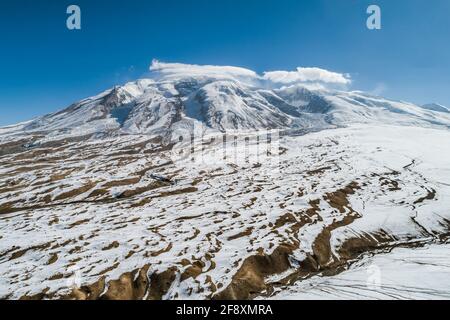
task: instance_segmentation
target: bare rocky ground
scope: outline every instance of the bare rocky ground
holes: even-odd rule
[[[268,297],[318,274],[331,277],[345,270],[365,253],[402,246],[412,249],[430,243],[439,244],[445,242],[449,234],[450,218],[450,169],[448,165],[450,133],[446,130],[387,126],[354,126],[299,136],[284,136],[269,149],[256,143],[256,133],[243,143],[225,149],[222,140],[196,143],[189,158],[179,157],[177,146],[161,144],[160,140],[142,135],[123,136],[98,140],[64,141],[25,149],[20,142],[0,145],[0,298],[7,299],[244,299]]]

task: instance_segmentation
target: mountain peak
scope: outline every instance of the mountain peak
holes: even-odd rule
[[[69,136],[103,136],[107,134],[144,134],[168,136],[180,127],[192,127],[200,121],[211,131],[274,129],[315,130],[358,123],[450,127],[449,109],[437,104],[431,104],[420,107],[412,104],[374,96],[358,91],[346,91],[343,87],[339,90],[328,84],[344,83],[347,76],[316,68],[299,68],[295,71],[285,73],[278,71],[259,75],[253,71],[239,67],[203,66],[153,61],[151,68],[152,73],[149,78],[137,80],[111,89],[90,98],[82,100],[61,111],[40,117],[22,126],[14,126],[0,130],[4,134],[40,136],[53,139]]]

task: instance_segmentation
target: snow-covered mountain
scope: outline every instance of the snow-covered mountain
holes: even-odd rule
[[[128,83],[122,86],[117,86],[98,95],[78,102],[61,111],[41,117],[21,125],[0,129],[4,135],[22,133],[33,134],[38,133],[47,137],[76,136],[85,136],[95,134],[137,134],[166,135],[179,128],[189,128],[200,122],[210,129],[219,131],[281,128],[285,129],[326,128],[346,125],[354,123],[411,125],[428,127],[433,126],[450,127],[450,115],[447,109],[438,105],[419,106],[409,103],[391,100],[358,91],[347,91],[308,86],[303,83],[285,83],[274,85],[272,80],[263,79],[249,70],[231,67],[212,67],[180,65],[174,70],[155,67],[155,61],[149,78]]]
[[[450,113],[450,110],[446,107],[440,104],[434,103],[429,103],[431,104],[427,104],[420,106],[425,109],[439,112]]]
[[[0,299],[182,299],[325,298],[449,298],[450,172],[448,161],[450,154],[450,114],[436,107],[423,107],[345,89],[350,80],[347,76],[315,68],[300,68],[294,72],[274,71],[259,75],[249,70],[233,67],[194,66],[153,62],[149,78],[119,86],[74,104],[61,111],[26,122],[0,129]],[[182,130],[196,130],[198,125],[204,130],[201,139],[171,141]],[[254,130],[280,128],[284,132]]]

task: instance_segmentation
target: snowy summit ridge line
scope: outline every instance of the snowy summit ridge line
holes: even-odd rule
[[[350,76],[317,68],[299,68],[295,71],[272,71],[259,75],[255,72],[244,68],[223,66],[193,65],[174,63],[165,63],[154,60],[150,68],[151,73],[148,78],[117,86],[98,95],[78,102],[61,111],[43,116],[28,122],[0,129],[2,136],[1,141],[7,141],[39,134],[41,139],[50,140],[63,137],[100,137],[124,134],[144,134],[162,136],[170,136],[181,130],[190,130],[197,124],[201,124],[214,131],[269,129],[323,129],[348,125],[353,123],[411,125],[427,127],[441,127],[448,128],[450,124],[450,114],[441,107],[436,106],[420,107],[410,103],[395,101],[357,91],[344,90],[351,82]]]

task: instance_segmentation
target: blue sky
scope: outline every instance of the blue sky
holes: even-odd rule
[[[226,0],[129,0],[125,1],[91,0],[33,0],[5,0],[0,2],[0,125],[11,124],[66,107],[73,102],[97,93],[114,85],[138,78],[145,74],[153,58],[168,62],[241,66],[260,72],[274,70],[293,70],[297,67],[317,67],[350,74],[353,80],[352,89],[374,91],[388,97],[417,103],[438,102],[450,107],[450,1],[446,0],[369,0]],[[66,27],[66,7],[71,4],[80,5],[82,12],[82,31],[69,31]],[[371,31],[366,28],[366,8],[371,4],[378,4],[382,10],[382,31]]]

